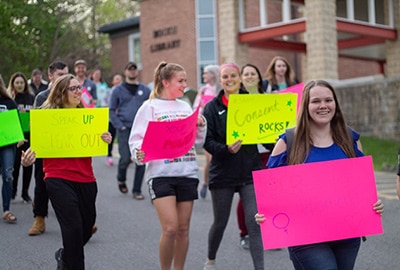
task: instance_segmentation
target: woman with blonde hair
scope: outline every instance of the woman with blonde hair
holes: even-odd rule
[[[151,198],[159,219],[162,231],[159,243],[160,270],[170,270],[172,263],[175,270],[183,270],[189,245],[189,229],[194,200],[198,198],[197,189],[199,180],[197,175],[198,169],[194,144],[191,149],[183,156],[172,159],[162,159],[147,161],[146,166],[145,178],[148,184]],[[151,92],[149,99],[142,104],[135,117],[130,133],[129,144],[132,155],[137,164],[142,165],[146,153],[141,149],[147,125],[151,121],[172,121],[188,117],[194,112],[189,104],[179,98],[183,96],[187,84],[186,73],[181,64],[161,62],[156,68],[154,76],[154,87]],[[197,124],[197,143],[202,143],[206,132],[205,119],[200,115]]]
[[[213,157],[211,161],[210,170],[209,187],[211,195],[213,208],[213,222],[209,230],[207,257],[203,270],[215,270],[217,253],[219,248],[228,222],[235,193],[239,193],[242,203],[245,216],[245,220],[249,236],[249,248],[255,270],[264,270],[264,257],[260,229],[254,221],[254,215],[257,211],[256,201],[253,182],[252,172],[263,168],[260,157],[258,152],[257,145],[242,145],[242,140],[238,140],[232,144],[226,145],[226,127],[230,96],[234,94],[248,94],[247,90],[241,89],[241,76],[240,69],[235,63],[227,63],[220,66],[219,75],[222,87],[217,96],[207,104],[204,110],[204,115],[207,121],[207,135],[204,147]]]

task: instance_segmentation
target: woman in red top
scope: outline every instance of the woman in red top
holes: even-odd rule
[[[97,186],[95,177],[93,171],[91,157],[81,157],[77,158],[43,158],[43,167],[48,194],[61,228],[63,243],[63,248],[60,248],[55,254],[58,265],[58,269],[84,269],[84,246],[89,240],[92,235],[92,228],[95,223],[96,215],[96,211],[95,204],[97,192]],[[82,87],[73,75],[68,74],[58,78],[52,87],[49,97],[43,104],[41,108],[46,109],[83,108],[81,101]],[[29,165],[35,158],[35,153],[29,150],[23,154],[22,161],[22,165]],[[108,143],[112,142],[110,132],[104,132],[101,136],[102,140]]]

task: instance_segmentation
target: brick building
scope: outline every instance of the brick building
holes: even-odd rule
[[[279,55],[284,56],[292,65],[300,81],[316,78],[338,80],[376,75],[381,74],[386,77],[400,76],[400,44],[397,33],[400,28],[400,0],[217,0],[141,0],[140,5],[141,16],[103,26],[98,31],[109,35],[111,42],[111,72],[120,72],[127,61],[135,61],[141,70],[141,80],[145,83],[152,82],[154,69],[160,61],[175,62],[184,66],[187,72],[189,87],[196,88],[200,87],[202,67],[208,64],[221,64],[227,62],[234,62],[240,65],[247,63],[256,64],[263,74],[273,56]]]

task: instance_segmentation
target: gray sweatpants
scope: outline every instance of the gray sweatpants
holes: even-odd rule
[[[251,184],[243,186],[236,187],[213,189],[210,191],[211,193],[214,217],[214,220],[209,232],[208,245],[208,259],[215,260],[217,251],[219,247],[230,215],[233,197],[235,192],[239,192],[242,202],[245,215],[246,224],[249,234],[250,252],[252,257],[255,270],[264,270],[264,261],[263,248],[260,228],[255,221],[254,216],[257,211],[254,188],[255,187]]]

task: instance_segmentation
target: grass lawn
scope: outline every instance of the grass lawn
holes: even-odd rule
[[[397,159],[399,143],[393,140],[378,139],[374,137],[362,136],[361,141],[363,148],[363,152],[367,155],[371,155],[373,159],[374,166],[374,170],[379,171],[397,171]]]

